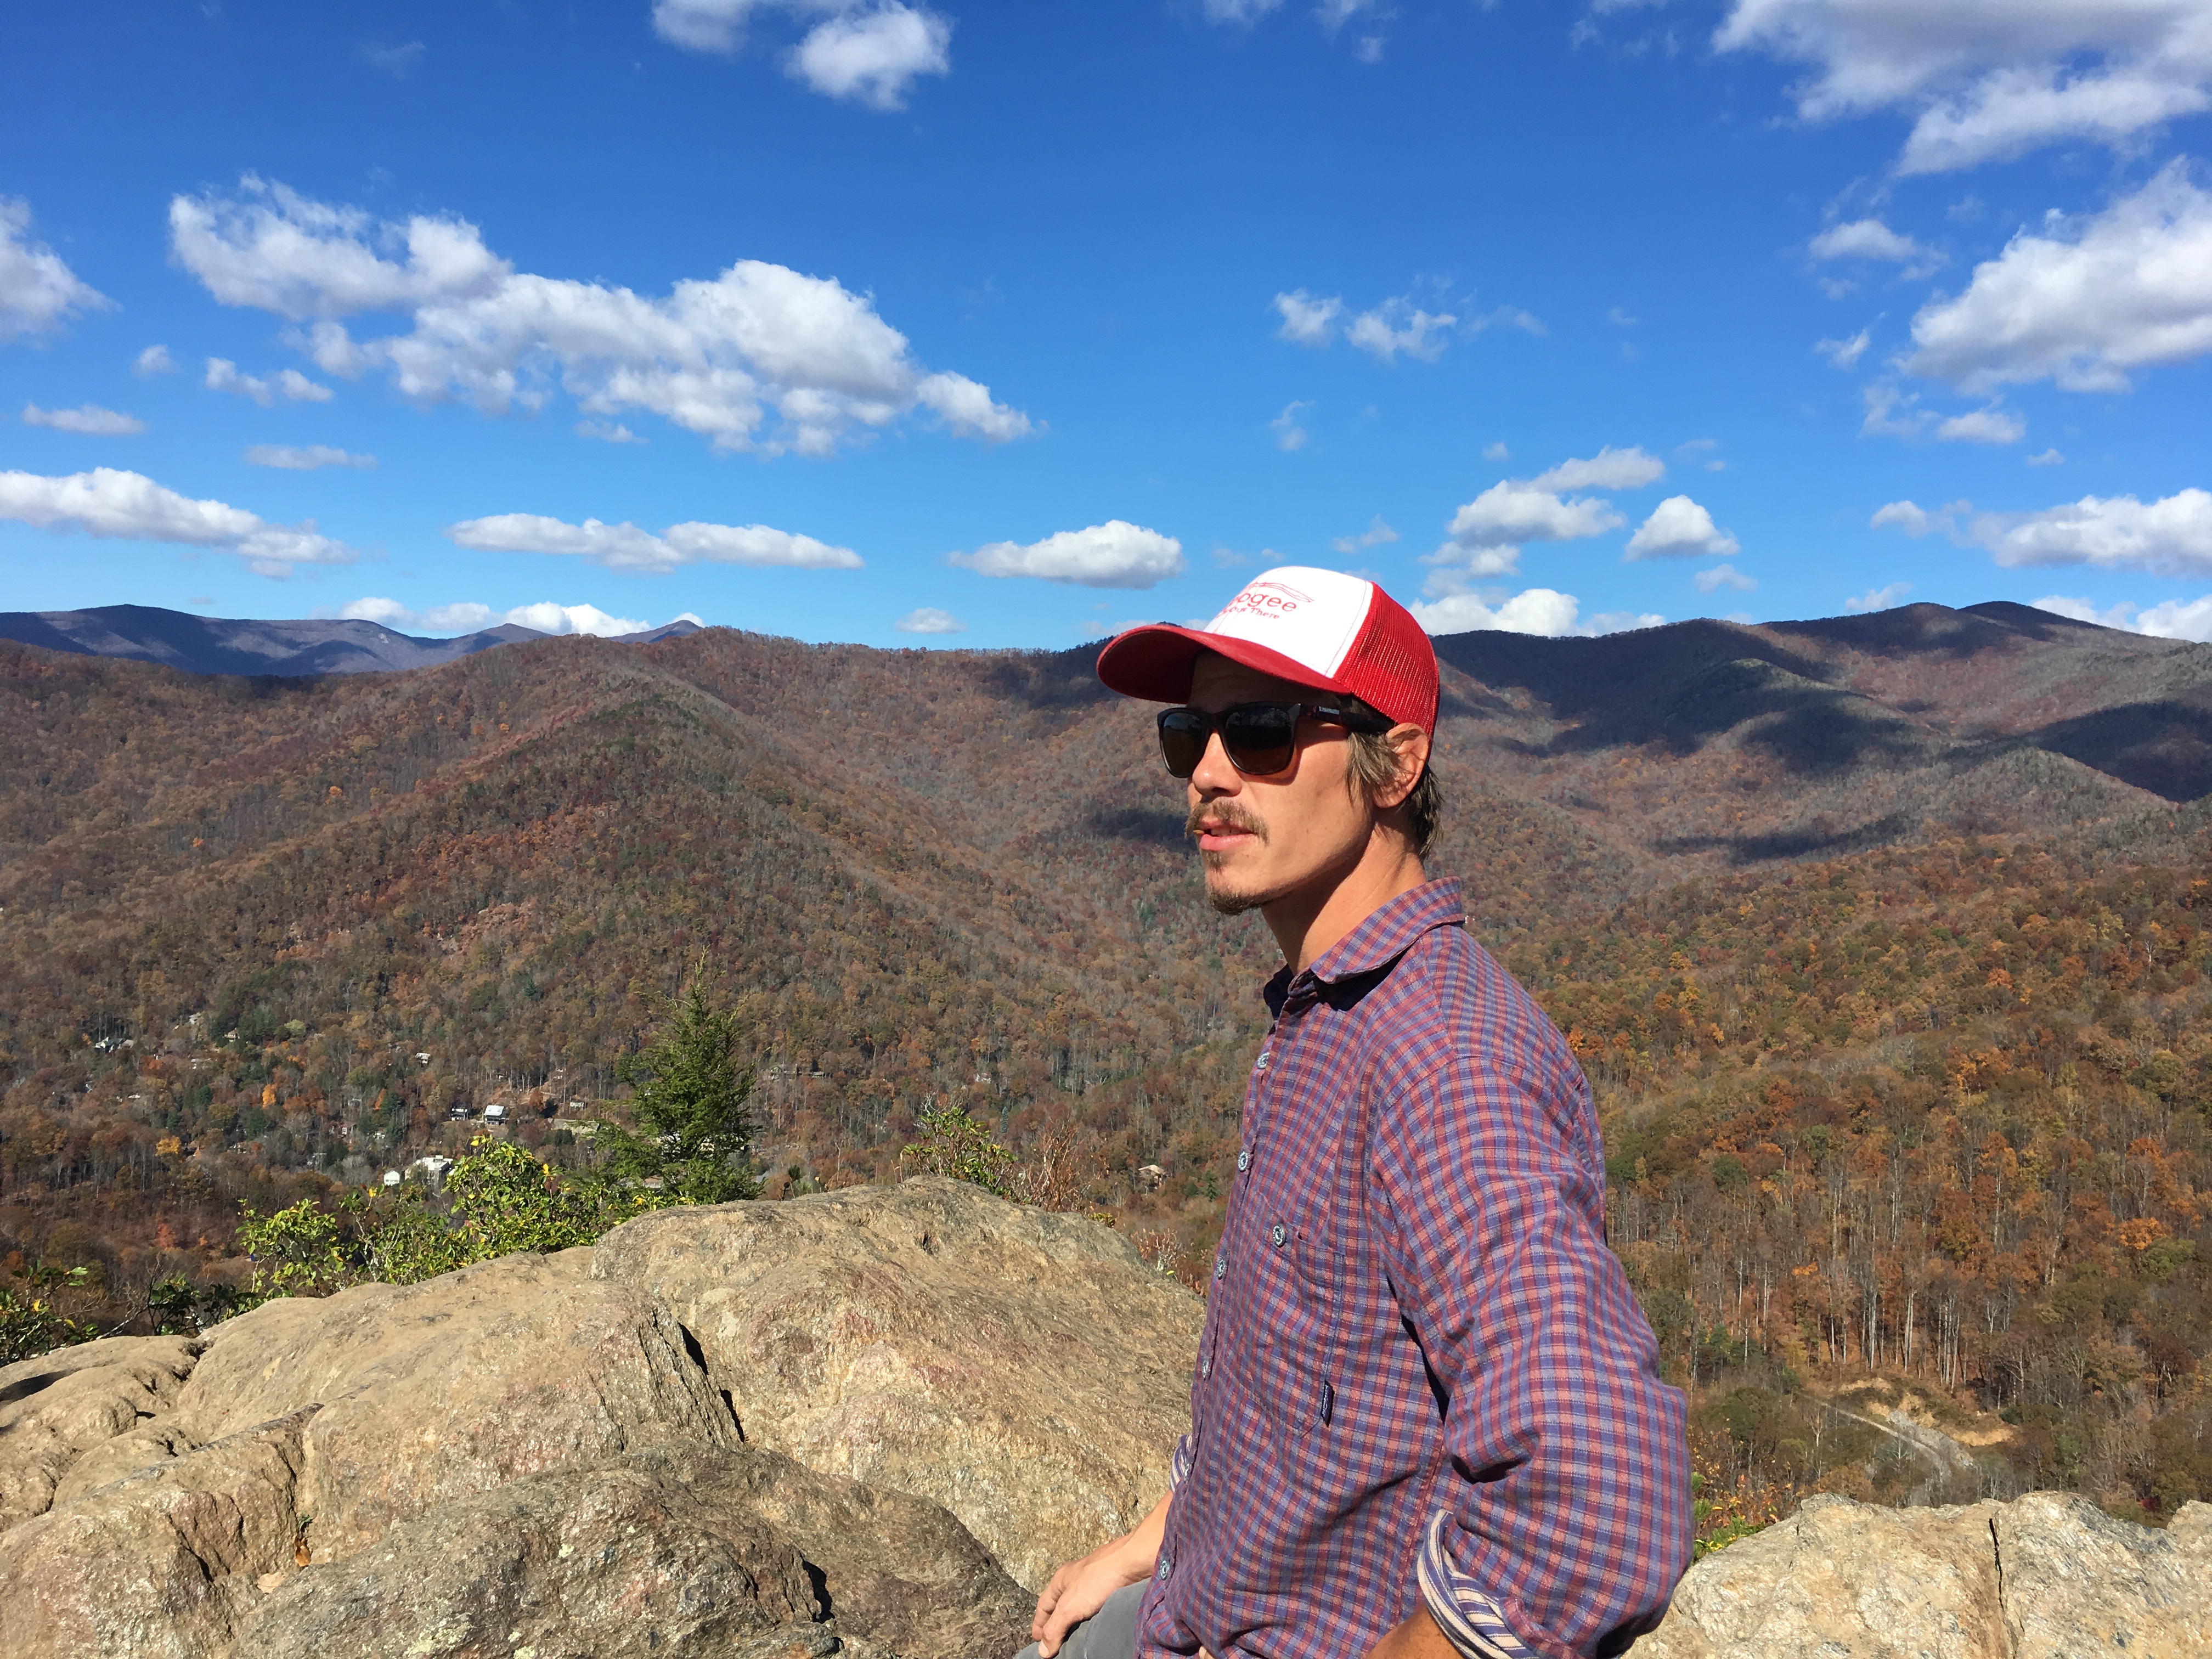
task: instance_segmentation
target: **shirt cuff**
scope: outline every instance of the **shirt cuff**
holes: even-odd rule
[[[1179,1486],[1189,1472],[1194,1456],[1191,1435],[1188,1432],[1178,1440],[1172,1456],[1170,1470],[1170,1491]]]
[[[1417,1559],[1418,1580],[1424,1601],[1443,1634],[1466,1659],[1538,1659],[1538,1656],[1511,1631],[1495,1601],[1471,1579],[1458,1571],[1442,1541],[1449,1511],[1439,1511],[1431,1522]]]

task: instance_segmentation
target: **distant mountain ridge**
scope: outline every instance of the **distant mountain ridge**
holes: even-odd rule
[[[204,617],[154,606],[117,605],[62,611],[0,613],[0,639],[73,653],[152,662],[197,674],[305,677],[410,670],[437,665],[502,645],[553,636],[512,623],[449,638],[407,635],[370,621],[350,619],[258,620]],[[616,638],[619,643],[649,643],[698,631],[698,624],[680,621]]]

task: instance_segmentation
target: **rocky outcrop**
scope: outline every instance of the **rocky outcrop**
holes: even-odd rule
[[[925,1177],[890,1188],[854,1188],[795,1202],[663,1211],[620,1227],[598,1246],[592,1266],[595,1280],[650,1290],[697,1340],[713,1387],[728,1395],[748,1441],[779,1449],[811,1468],[930,1497],[955,1514],[1023,1584],[1038,1589],[1055,1567],[1135,1524],[1166,1490],[1172,1445],[1188,1424],[1188,1387],[1203,1305],[1146,1264],[1116,1232],[1096,1223],[995,1201],[969,1184]]]
[[[774,1652],[781,1627],[811,1625],[854,1653],[1010,1654],[1031,1603],[942,1509],[901,1494],[873,1492],[810,1472],[773,1452],[740,1449],[665,1449],[527,1477],[396,1525],[379,1544],[339,1564],[292,1572],[242,1621],[232,1659],[356,1659],[407,1651],[448,1656],[585,1656],[610,1659],[669,1652],[724,1654],[757,1641]]]
[[[118,1437],[136,1448],[138,1426],[173,1411],[180,1386],[193,1367],[201,1346],[181,1338],[113,1338],[64,1350],[0,1369],[0,1533],[49,1509],[60,1486],[87,1453],[103,1451],[103,1465],[112,1468]]]
[[[327,1299],[273,1302],[192,1340],[110,1339],[0,1371],[0,1654],[9,1659],[587,1659],[690,1654],[751,1659],[1007,1659],[1026,1639],[1030,1583],[1139,1516],[1164,1486],[1201,1309],[1100,1225],[1012,1206],[960,1183],[929,1179],[797,1200],[657,1212],[620,1227],[593,1249],[507,1258],[410,1287],[362,1286]],[[1887,1510],[1826,1497],[1698,1565],[1634,1659],[2170,1659],[2212,1652],[2212,1505],[2187,1505],[2162,1533],[2112,1520],[2081,1498],[2037,1493],[2007,1504]]]
[[[1784,1521],[1705,1559],[1681,1581],[1662,1626],[1632,1646],[1632,1659],[2074,1659],[2124,1655],[2132,1659],[2179,1659],[2212,1653],[2212,1504],[2186,1504],[2163,1532],[2115,1520],[2078,1496],[2035,1492],[2009,1503],[1892,1510],[1833,1497],[1813,1498]]]
[[[300,1520],[296,1498],[309,1411],[303,1411],[132,1474],[0,1534],[0,1652],[28,1659],[46,1656],[194,1659],[222,1653],[261,1585],[294,1559]]]
[[[193,1340],[111,1339],[0,1371],[0,1651],[15,1659],[154,1655],[164,1659],[332,1659],[394,1653],[545,1659],[702,1651],[750,1659],[949,1659],[1012,1653],[1024,1641],[1032,1598],[957,1516],[962,1504],[1035,1573],[1135,1518],[1164,1486],[1198,1324],[1196,1300],[1149,1270],[1105,1227],[1022,1210],[956,1182],[921,1179],[901,1188],[644,1217],[588,1250],[505,1258],[413,1286],[362,1285],[326,1299],[273,1301]]]
[[[379,1540],[395,1522],[525,1476],[660,1443],[737,1445],[737,1426],[727,1405],[714,1395],[671,1310],[644,1291],[591,1279],[589,1249],[505,1257],[409,1287],[364,1285],[325,1299],[281,1298],[220,1327],[176,1401],[177,1424],[199,1443],[314,1402],[301,1500],[315,1559],[343,1559]]]

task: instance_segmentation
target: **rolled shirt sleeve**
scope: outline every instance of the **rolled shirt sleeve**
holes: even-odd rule
[[[1554,1659],[1615,1654],[1657,1622],[1690,1554],[1691,1524],[1683,1395],[1658,1380],[1656,1344],[1618,1261],[1603,1244],[1603,1165],[1587,1084],[1562,1045],[1555,1063],[1506,1071],[1462,1054],[1395,1087],[1375,1118],[1371,1156],[1378,1247],[1443,1405],[1447,1456],[1417,1567],[1421,1597],[1456,1649],[1478,1659],[1538,1654]]]

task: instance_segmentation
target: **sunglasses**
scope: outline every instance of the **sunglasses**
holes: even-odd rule
[[[1212,713],[1184,706],[1164,710],[1157,716],[1160,744],[1170,774],[1178,779],[1189,779],[1202,761],[1213,733],[1219,732],[1227,757],[1238,774],[1253,777],[1273,776],[1289,769],[1297,750],[1298,721],[1303,715],[1357,732],[1380,733],[1392,730],[1393,722],[1381,715],[1358,713],[1338,705],[1292,702],[1249,702]]]

